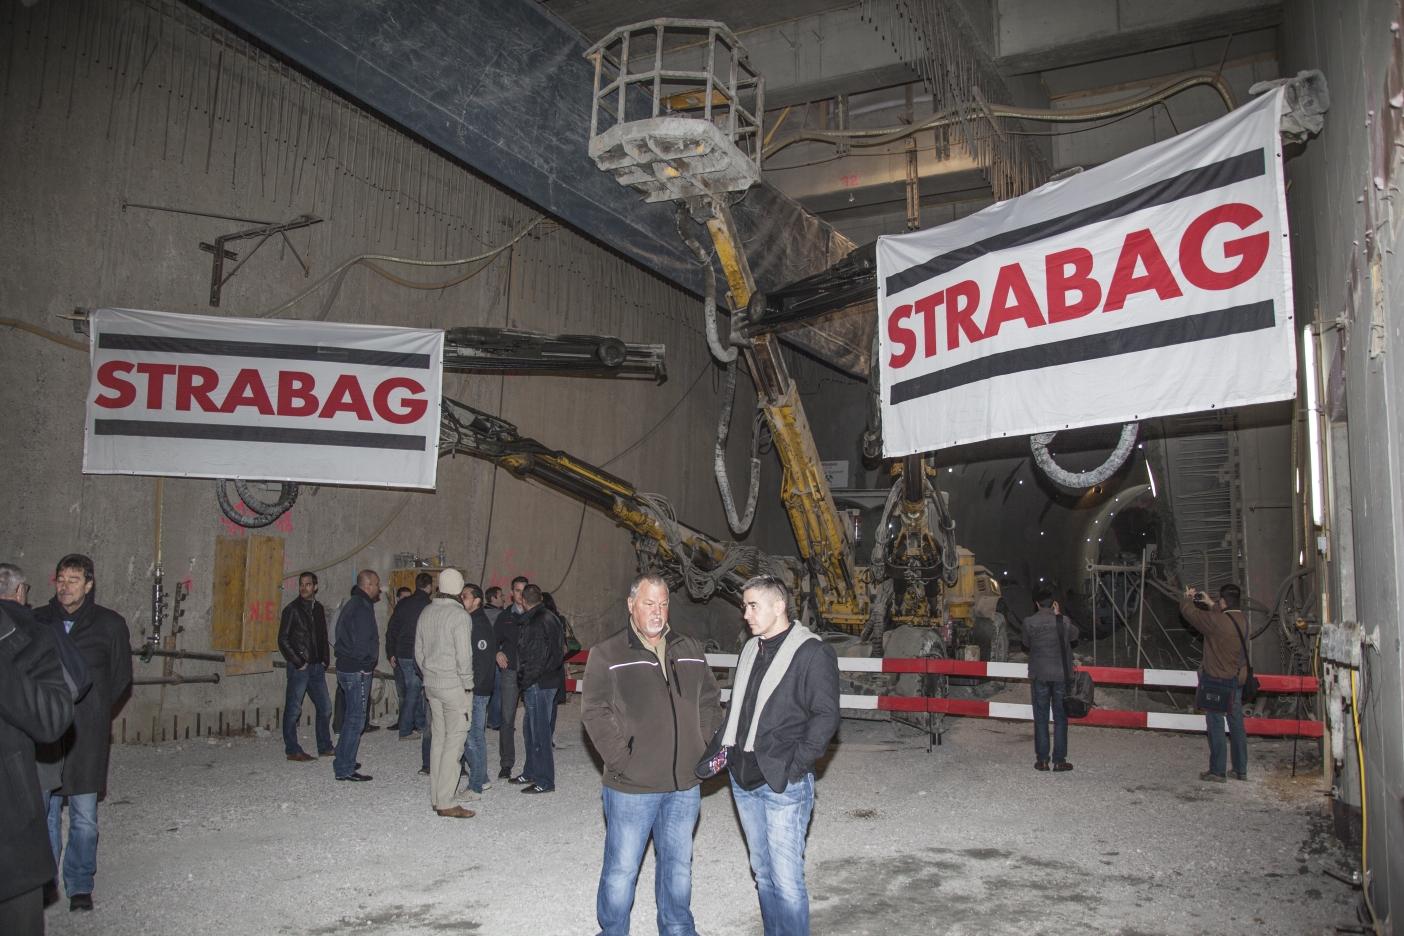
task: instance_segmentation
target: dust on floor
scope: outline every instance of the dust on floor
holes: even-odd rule
[[[1355,867],[1329,833],[1319,768],[1290,777],[1291,741],[1252,740],[1248,783],[1204,784],[1196,778],[1208,760],[1204,736],[1081,727],[1071,729],[1069,774],[1034,772],[1031,725],[959,718],[929,754],[926,735],[888,722],[845,721],[820,770],[807,856],[814,934],[1109,934],[1113,936],[1296,935],[1331,933],[1335,922],[1354,918],[1354,892],[1321,870]],[[529,797],[498,781],[467,821],[439,818],[428,808],[427,779],[418,775],[420,745],[383,730],[364,737],[360,756],[372,784],[334,783],[329,759],[310,764],[288,763],[279,736],[121,746],[114,749],[110,789],[100,811],[101,840],[94,913],[70,915],[64,902],[48,910],[49,933],[349,934],[478,933],[494,936],[595,933],[594,900],[603,839],[598,761],[580,732],[578,698],[559,712],[556,793]],[[762,933],[738,821],[725,782],[707,783],[695,846],[693,910],[703,936]],[[654,932],[653,859],[648,855],[640,879],[632,926],[636,933]],[[495,765],[497,736],[488,732]]]

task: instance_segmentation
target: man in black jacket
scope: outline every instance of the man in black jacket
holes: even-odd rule
[[[515,759],[515,731],[516,715],[520,693],[517,677],[518,659],[519,613],[514,606],[508,605],[495,619],[494,628],[497,645],[496,663],[498,667],[499,710],[499,754],[500,762],[499,779],[512,778]]]
[[[433,601],[434,578],[428,572],[420,572],[415,579],[416,592],[397,602],[387,623],[385,648],[387,658],[402,676],[405,690],[398,726],[401,740],[419,738],[428,726],[426,701],[422,675],[415,661],[415,641],[419,616]]]
[[[521,775],[509,780],[515,784],[524,784],[521,792],[531,794],[553,792],[555,784],[551,718],[560,686],[564,641],[563,629],[558,619],[544,605],[541,591],[537,585],[527,584],[522,591],[523,611],[519,621],[517,682],[521,690],[524,704],[523,739],[526,759]]]
[[[298,579],[299,596],[283,608],[278,639],[279,649],[287,664],[287,687],[282,726],[286,756],[289,761],[310,762],[316,760],[301,748],[297,734],[304,696],[310,694],[316,711],[316,737],[319,756],[334,756],[330,730],[331,704],[324,676],[330,659],[324,606],[316,598],[318,579],[313,572],[303,572]]]
[[[360,571],[350,597],[341,607],[336,624],[335,657],[338,684],[346,698],[346,710],[333,761],[334,775],[338,781],[370,781],[372,777],[358,772],[357,754],[366,716],[367,702],[379,649],[379,634],[375,618],[374,603],[379,600],[381,587],[378,572],[367,569]]]
[[[66,682],[53,635],[45,625],[29,617],[19,621],[0,606],[0,765],[0,833],[0,919],[5,933],[38,934],[44,933],[43,888],[58,873],[49,837],[35,758],[35,744],[57,742],[74,718],[71,688]]]
[[[461,595],[464,606],[471,615],[474,681],[473,705],[469,732],[464,751],[464,760],[469,772],[467,789],[477,798],[492,785],[488,782],[486,742],[484,731],[488,706],[493,692],[495,675],[498,671],[495,661],[495,632],[483,607],[483,593],[477,584],[466,584]]]
[[[36,616],[49,627],[64,630],[85,658],[94,686],[74,709],[72,726],[57,743],[63,759],[62,784],[48,802],[48,822],[53,851],[63,855],[63,879],[71,910],[91,910],[97,859],[98,828],[97,803],[106,788],[113,708],[127,690],[133,677],[129,630],[124,617],[95,603],[91,594],[94,588],[94,565],[88,557],[72,553],[59,561],[55,574],[55,597]],[[66,851],[62,844],[61,809],[66,797],[70,815]]]
[[[1050,709],[1054,723],[1051,770],[1055,772],[1071,771],[1074,766],[1066,761],[1068,738],[1068,722],[1064,707],[1064,699],[1068,686],[1066,676],[1072,671],[1071,646],[1080,636],[1079,628],[1064,616],[1051,588],[1040,586],[1033,595],[1037,610],[1023,621],[1022,639],[1029,652],[1028,669],[1033,710],[1036,757],[1035,770],[1050,771],[1050,750],[1048,724]]]
[[[809,936],[809,907],[804,875],[804,846],[814,798],[813,764],[823,755],[839,724],[839,677],[835,650],[802,625],[787,619],[788,592],[783,582],[769,575],[748,580],[743,592],[746,623],[754,637],[742,649],[721,743],[731,749],[729,764],[733,798],[745,835],[758,890],[765,932],[774,936]]]

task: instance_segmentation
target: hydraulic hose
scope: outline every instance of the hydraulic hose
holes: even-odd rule
[[[1138,432],[1139,423],[1125,423],[1117,446],[1101,466],[1085,472],[1070,472],[1058,465],[1048,450],[1048,446],[1056,436],[1057,432],[1030,435],[1030,444],[1035,462],[1055,482],[1069,488],[1085,489],[1106,481],[1124,464],[1132,452]]]
[[[703,272],[704,296],[704,312],[707,342],[714,357],[721,363],[729,364],[735,361],[739,350],[734,347],[723,347],[718,333],[716,307],[716,285],[711,253],[707,252],[686,227],[687,215],[686,209],[679,206],[675,220],[680,236],[697,257]]]
[[[1355,670],[1351,669],[1350,673],[1351,693],[1351,709],[1358,763],[1361,809],[1362,840],[1361,847],[1361,862],[1362,890],[1367,908],[1371,917],[1373,932],[1378,936],[1380,932],[1379,923],[1370,894],[1371,881],[1368,866],[1368,836],[1366,780],[1358,710],[1357,687],[1357,678]]]
[[[727,376],[723,405],[717,431],[714,465],[714,472],[723,501],[729,527],[738,536],[749,528],[754,517],[759,492],[760,470],[759,446],[762,424],[762,415],[757,413],[753,425],[750,456],[750,478],[745,513],[738,517],[726,467],[726,449],[735,392],[737,366],[735,359],[736,349],[732,348],[733,358],[727,366]]]
[[[991,118],[1002,117],[1055,123],[1082,122],[1115,117],[1156,105],[1173,96],[1194,87],[1207,85],[1213,87],[1230,111],[1236,108],[1236,101],[1231,88],[1218,71],[1207,69],[1193,72],[1152,89],[1144,94],[1108,105],[1063,109],[1041,109],[1021,108],[1000,104],[971,104],[964,108],[949,108],[921,121],[902,126],[848,131],[803,131],[784,139],[764,149],[763,158],[767,160],[786,147],[802,141],[814,141],[865,147],[882,145],[900,140],[921,131],[961,123],[965,111],[984,112]]]

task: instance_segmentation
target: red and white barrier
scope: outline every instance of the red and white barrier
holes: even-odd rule
[[[1033,721],[1033,705],[943,698],[842,694],[839,701],[842,709],[935,713],[1013,720]],[[838,658],[840,672],[911,673],[1008,680],[1029,678],[1027,664],[981,662],[920,658]],[[1206,717],[1201,714],[1161,713],[1097,709],[1082,719],[1069,720],[1071,724],[1194,732],[1207,732]],[[1150,687],[1195,688],[1198,683],[1198,673],[1191,671],[1101,667],[1078,667],[1099,684]],[[1289,719],[1245,718],[1245,731],[1252,735],[1321,737],[1324,729],[1320,721]],[[1319,688],[1316,677],[1258,674],[1261,692],[1315,694]],[[737,666],[737,654],[707,654],[707,663],[718,670]],[[567,692],[582,692],[583,680],[567,679]],[[566,662],[584,664],[588,658],[588,651],[580,651]],[[729,697],[729,690],[723,690],[723,702]]]

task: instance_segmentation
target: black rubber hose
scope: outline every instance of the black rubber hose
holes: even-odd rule
[[[236,479],[234,483],[236,490],[245,506],[259,514],[267,516],[279,517],[293,506],[299,493],[299,487],[296,483],[282,482],[279,499],[273,505],[265,502],[251,491],[244,480]]]
[[[1263,626],[1251,635],[1251,639],[1255,639],[1267,630],[1274,619],[1278,617],[1288,589],[1296,579],[1315,571],[1313,566],[1303,566],[1292,573],[1280,584],[1271,612]]]
[[[268,526],[277,521],[282,514],[291,507],[297,496],[297,485],[284,485],[284,494],[273,507],[278,507],[286,501],[286,505],[279,508],[277,514],[267,515],[250,515],[242,514],[235,510],[227,496],[226,479],[216,479],[216,498],[223,513],[231,521],[243,527],[254,529]],[[287,490],[291,486],[291,493]]]

